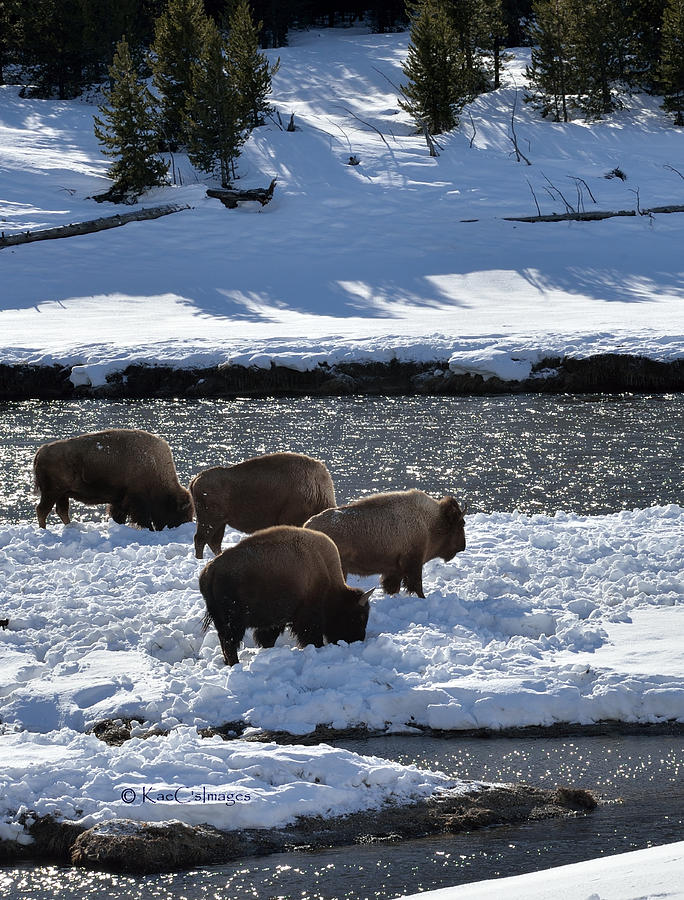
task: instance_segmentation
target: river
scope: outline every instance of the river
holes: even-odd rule
[[[0,521],[20,522],[34,519],[30,464],[37,447],[47,441],[111,427],[139,427],[164,436],[172,446],[181,482],[211,465],[235,463],[253,455],[282,450],[302,451],[323,460],[333,474],[339,504],[376,491],[419,488],[439,496],[448,492],[467,500],[470,512],[513,511],[549,514],[561,509],[590,515],[682,501],[684,413],[684,396],[677,394],[645,395],[591,395],[475,397],[322,398],[172,401],[23,401],[0,404]],[[79,520],[103,520],[103,508],[79,508]]]

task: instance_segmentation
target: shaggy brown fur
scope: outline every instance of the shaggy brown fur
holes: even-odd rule
[[[192,519],[192,500],[189,492],[179,484],[170,447],[165,440],[148,432],[134,429],[113,429],[43,444],[36,453],[33,465],[35,486],[41,497],[36,509],[39,526],[45,529],[48,516],[54,506],[63,523],[69,524],[69,502],[71,498],[89,505],[109,503],[108,512],[115,521],[122,524],[128,520],[142,528],[153,530],[177,526]]]
[[[195,506],[197,525],[194,541],[196,558],[202,559],[205,544],[216,554],[221,553],[221,545],[226,525],[248,534],[275,525],[302,525],[311,516],[336,504],[333,482],[325,465],[321,462],[303,454],[293,453],[274,453],[252,458],[231,467],[213,467],[200,473],[192,479],[189,486]]]
[[[213,622],[217,630],[225,662],[232,666],[238,662],[237,650],[247,628],[253,628],[255,641],[260,647],[272,647],[280,634],[288,626],[301,647],[311,643],[320,648],[325,640],[334,643],[340,640],[351,642],[364,639],[369,610],[369,597],[372,592],[348,587],[344,581],[338,551],[332,540],[320,533],[290,526],[277,526],[257,532],[226,550],[206,565],[199,577],[199,585],[207,607],[204,630]]]
[[[373,495],[337,509],[329,509],[309,519],[304,527],[325,533],[335,541],[339,550],[345,579],[348,572],[361,575],[382,574],[382,588],[389,594],[397,593],[403,583],[407,591],[424,598],[422,579],[422,565],[437,556],[449,561],[466,546],[463,511],[454,497],[446,496],[437,501],[421,491],[414,489],[404,492],[395,492]]]

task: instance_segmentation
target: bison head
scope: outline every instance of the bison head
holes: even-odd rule
[[[440,555],[445,562],[449,561],[459,552],[464,551],[466,547],[464,514],[464,510],[453,496],[445,496],[440,502],[440,529],[442,536]]]
[[[341,640],[350,643],[364,640],[369,614],[369,599],[374,589],[365,592],[357,588],[346,588],[341,602],[334,612],[328,611],[325,633],[327,640],[332,643],[336,643]]]
[[[161,530],[165,527],[174,528],[192,520],[194,509],[191,495],[186,489],[179,486],[177,493],[169,493],[158,499],[157,503],[152,503],[152,519],[154,530]]]

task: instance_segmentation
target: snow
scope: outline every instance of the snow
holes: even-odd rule
[[[5,734],[2,738],[3,769],[0,778],[3,813],[10,810],[48,813],[90,826],[122,819],[159,822],[179,819],[189,824],[208,823],[225,830],[256,827],[271,828],[293,823],[298,816],[339,815],[425,797],[444,791],[467,793],[478,787],[438,773],[322,745],[313,747],[281,746],[200,737],[194,728],[180,727],[167,737],[133,738],[120,747],[110,747],[95,737],[66,728],[39,736],[24,732]],[[18,824],[0,821],[0,838],[14,837]]]
[[[569,722],[684,720],[684,686],[679,638],[684,622],[682,555],[684,551],[684,510],[674,505],[593,517],[566,514],[527,517],[513,512],[467,516],[467,550],[449,563],[435,560],[425,566],[426,599],[374,592],[366,641],[299,650],[287,634],[270,650],[254,649],[249,632],[237,667],[224,667],[214,629],[202,634],[203,601],[196,580],[203,563],[193,558],[193,524],[155,534],[114,524],[54,526],[44,532],[31,525],[0,525],[0,589],[9,628],[0,632],[0,691],[5,725],[43,734],[66,728],[81,732],[106,717],[133,716],[168,730],[178,725],[209,726],[242,719],[257,728],[304,734],[323,723],[338,728],[363,725],[380,730],[422,726],[440,729],[499,728]],[[351,579],[368,589],[378,578]],[[224,546],[239,540],[238,532],[228,532]]]
[[[203,603],[196,580],[203,563],[193,558],[192,523],[153,534],[108,522],[37,529],[33,524],[0,525],[0,596],[9,627],[0,631],[0,694],[3,704],[0,836],[16,835],[16,814],[27,808],[94,823],[125,817],[158,821],[173,818],[228,827],[280,825],[299,815],[340,813],[423,796],[440,789],[469,789],[445,776],[327,747],[284,747],[200,738],[196,728],[244,719],[259,728],[304,733],[323,723],[338,728],[362,725],[392,733],[427,726],[438,729],[493,728],[613,719],[632,722],[684,721],[684,680],[680,666],[684,587],[681,564],[684,547],[684,509],[673,505],[593,517],[558,512],[553,516],[496,513],[466,517],[467,550],[449,563],[434,561],[425,566],[426,599],[375,592],[365,642],[298,649],[287,634],[271,649],[256,649],[248,636],[237,667],[224,666],[214,629],[202,634]],[[101,719],[135,715],[144,721],[134,735],[160,725],[169,736],[135,737],[120,747],[110,747],[85,731]],[[200,790],[249,793],[251,801],[232,805],[191,801]],[[142,788],[161,792],[174,798],[154,803],[140,800]],[[120,799],[124,789],[134,789],[138,800],[130,805]],[[229,531],[226,545],[241,537]],[[354,579],[369,587],[377,579]]]
[[[412,896],[411,900],[419,897],[423,900],[489,900],[493,897],[505,897],[509,900],[546,900],[550,897],[560,900],[617,900],[636,899],[681,900],[684,896],[684,841],[663,846],[649,848],[507,878],[484,881],[424,892]]]
[[[683,201],[684,183],[676,172],[684,138],[659,109],[658,98],[630,94],[624,109],[589,127],[582,121],[554,125],[521,101],[528,50],[517,50],[506,66],[503,88],[479,98],[464,111],[460,128],[440,139],[442,154],[434,160],[396,101],[408,34],[373,35],[356,28],[292,35],[291,46],[271,52],[282,57],[272,98],[284,121],[294,112],[297,132],[284,132],[272,121],[252,134],[241,157],[239,186],[265,185],[277,175],[275,198],[265,209],[250,203],[230,212],[205,195],[205,186],[182,155],[175,159],[184,183],[152,190],[138,204],[187,203],[193,208],[152,222],[133,223],[114,231],[3,249],[0,295],[0,362],[69,365],[75,385],[103,385],[108,374],[135,362],[204,367],[228,362],[267,367],[273,362],[299,370],[324,362],[405,359],[448,363],[452,369],[508,379],[525,377],[544,356],[583,356],[608,352],[641,354],[665,361],[682,357],[684,345],[682,242],[684,217],[677,215],[612,219],[593,223],[526,224],[504,221],[503,216],[535,214],[534,192],[543,213],[565,211],[545,193],[549,180],[575,205],[579,189],[585,208],[628,209],[641,208]],[[80,221],[125,208],[96,204],[89,198],[106,187],[106,165],[92,131],[92,104],[22,99],[14,86],[0,87],[0,228],[7,233]],[[516,162],[508,135],[511,109],[517,95],[516,132],[532,166]],[[604,177],[618,165],[628,180]],[[361,164],[346,164],[353,153]]]

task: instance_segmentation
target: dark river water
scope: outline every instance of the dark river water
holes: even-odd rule
[[[155,432],[170,441],[182,483],[206,467],[237,462],[254,455],[281,450],[304,452],[322,459],[331,471],[340,504],[372,492],[418,487],[439,497],[448,492],[468,501],[470,512],[521,510],[528,513],[553,513],[559,509],[594,514],[682,501],[684,473],[684,397],[678,394],[624,395],[465,397],[285,399],[115,402],[97,401],[44,402],[32,401],[0,404],[0,520],[13,522],[34,520],[31,466],[36,449],[46,441],[111,427],[138,427]],[[78,519],[103,519],[103,510],[82,508],[76,513]]]
[[[106,401],[0,403],[0,523],[35,521],[30,468],[35,449],[46,441],[110,427],[140,427],[164,436],[172,446],[181,482],[210,465],[229,464],[260,453],[288,450],[310,453],[328,464],[341,503],[375,491],[419,487],[437,496],[448,492],[468,501],[470,512],[512,511],[551,513],[561,509],[590,515],[684,501],[684,397],[680,395],[624,395],[431,398],[361,398],[110,402]],[[197,897],[308,898],[389,898],[443,886],[519,873],[684,839],[684,737],[636,737],[552,739],[442,739],[397,736],[338,742],[340,746],[478,780],[523,781],[550,787],[565,784],[593,789],[607,802],[589,816],[395,844],[385,843],[309,853],[297,852],[183,873],[139,878],[41,866],[0,868],[0,897],[51,898],[57,893],[68,898],[193,898]],[[75,519],[104,520],[104,510],[74,505]]]
[[[309,900],[365,900],[372,897],[382,900],[444,886],[517,874],[684,839],[684,737],[639,737],[548,739],[472,739],[392,736],[336,743],[348,749],[440,770],[459,777],[496,781],[526,781],[545,788],[563,785],[591,788],[604,802],[590,815],[563,820],[489,828],[469,833],[398,843],[380,843],[313,852],[299,852],[242,860],[235,864],[154,876],[135,877],[47,866],[0,868],[0,898],[30,897],[34,900],[51,900],[57,894],[68,899],[105,897],[130,900],[193,900],[198,897]]]

